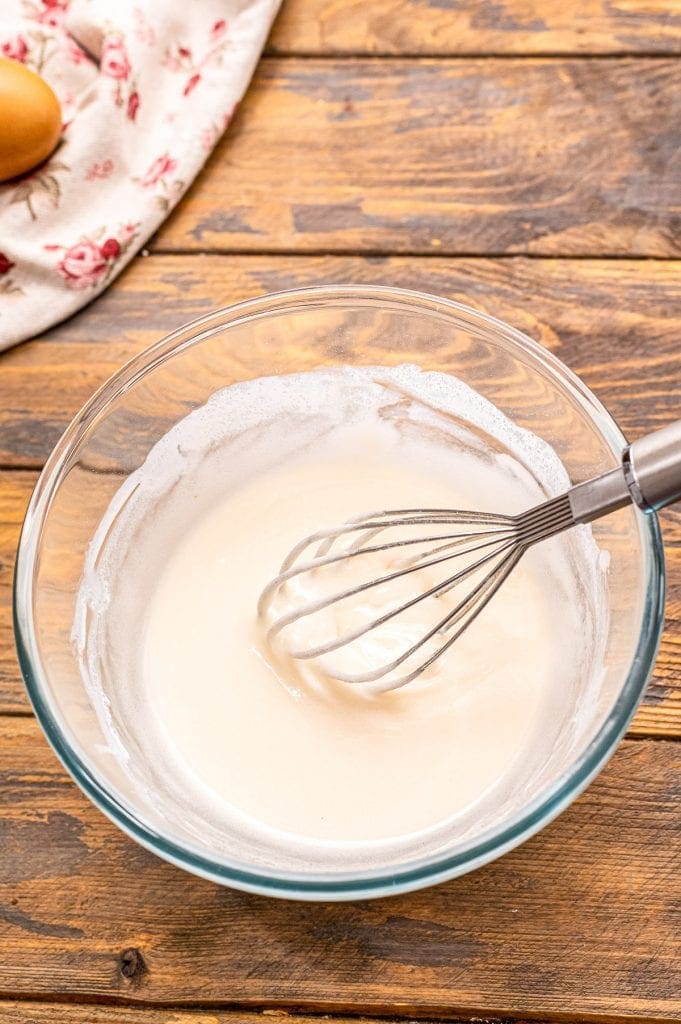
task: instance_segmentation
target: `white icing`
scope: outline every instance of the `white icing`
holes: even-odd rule
[[[570,481],[549,445],[509,421],[489,402],[452,377],[404,366],[331,369],[246,382],[224,389],[172,428],[117,492],[90,546],[72,632],[88,689],[115,755],[174,834],[246,862],[323,870],[364,868],[436,850],[490,827],[536,794],[575,742],[602,676],[607,614],[602,555],[584,526],[529,553],[477,622],[427,676],[398,693],[377,696],[370,687],[353,688],[273,659],[255,619],[256,597],[292,544],[312,530],[373,508],[429,505],[515,512],[566,489]],[[409,628],[424,628],[420,610]],[[376,647],[361,654],[371,664]]]

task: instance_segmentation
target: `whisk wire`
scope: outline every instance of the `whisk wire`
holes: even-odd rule
[[[267,637],[272,638],[285,627],[342,601],[379,586],[423,569],[430,568],[448,561],[457,556],[449,554],[429,559],[417,564],[399,568],[389,573],[369,580],[317,600],[309,602],[296,610],[278,618],[269,628]],[[458,556],[469,554],[494,546],[496,550],[462,570],[443,584],[439,582],[434,591],[439,590],[443,585],[448,586],[454,581],[466,578],[497,555],[499,542],[495,539],[471,547],[462,552],[457,552]],[[305,563],[300,571],[305,572],[355,555],[355,551],[349,554]],[[293,656],[299,658],[312,657],[318,655],[292,651]],[[421,594],[416,600],[421,600],[427,595]],[[397,545],[386,545],[385,549]]]
[[[436,596],[443,592],[443,588],[449,589],[499,555],[505,548],[495,551],[455,574],[443,582],[439,581],[433,586],[353,631],[344,633],[337,639],[313,648],[306,648],[290,652],[293,657],[300,659],[307,659],[322,656],[343,647],[389,621],[430,597]],[[316,606],[312,603],[297,612],[297,617],[301,618],[352,595],[353,591],[346,591],[339,597],[335,595],[327,599],[325,604]],[[292,619],[287,622],[280,618],[271,629],[269,635],[273,634],[296,619]],[[377,585],[377,581],[372,581],[368,586]],[[424,637],[423,643],[429,638]]]
[[[308,600],[269,621],[267,636],[271,640],[294,623],[380,586],[453,561],[470,560],[462,568],[357,627],[324,642],[288,651],[291,657],[301,660],[322,658],[352,644],[430,598],[438,598],[454,590],[466,580],[486,570],[484,576],[436,623],[397,656],[365,673],[344,672],[334,667],[332,676],[347,683],[373,683],[383,680],[387,690],[407,684],[428,669],[476,619],[528,548],[540,540],[564,530],[574,522],[568,494],[564,494],[517,516],[439,509],[384,510],[358,517],[336,527],[317,531],[299,543],[284,560],[280,572],[262,592],[258,608],[263,617],[275,599],[292,579],[365,556],[382,555],[427,545],[426,549],[401,559],[397,568],[314,600]],[[416,666],[394,679],[394,673],[430,644],[435,636],[456,631]],[[424,528],[430,527],[453,527],[453,531],[434,535]],[[399,531],[392,538],[374,544],[378,534]],[[417,536],[404,536],[404,529],[417,530]],[[312,557],[303,557],[313,547]]]
[[[446,652],[481,612],[522,556],[524,550],[516,548],[510,551],[498,566],[485,579],[473,593],[465,598],[435,626],[398,657],[370,672],[353,674],[335,670],[332,675],[340,681],[352,684],[372,683],[388,676],[403,664],[438,634],[452,627],[470,612],[469,616],[464,623],[445,643],[412,670],[396,679],[390,679],[385,688],[390,689],[400,688],[415,679],[428,669],[442,654]]]

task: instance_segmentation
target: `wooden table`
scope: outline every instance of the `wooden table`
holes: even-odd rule
[[[526,845],[479,872],[419,894],[357,905],[286,904],[232,892],[184,874],[135,846],[89,804],[58,764],[30,713],[15,661],[10,616],[11,568],[21,520],[40,466],[68,420],[111,371],[164,333],[211,308],[267,291],[320,282],[390,283],[434,292],[470,303],[515,324],[559,354],[597,393],[632,437],[681,415],[680,249],[681,0],[286,0],[264,59],[232,128],[183,202],[144,253],[95,304],[41,338],[0,356],[0,1023],[147,1024],[257,1024],[263,1016],[291,1014],[293,1024],[307,1024],[320,1014],[349,1017],[602,1021],[681,1021],[681,513],[663,515],[670,582],[667,625],[652,685],[626,740],[599,779],[560,819]]]

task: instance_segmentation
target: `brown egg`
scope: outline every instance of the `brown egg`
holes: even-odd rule
[[[35,167],[48,157],[59,141],[62,125],[60,105],[53,91],[41,77],[17,61],[0,57],[0,181],[11,179]]]

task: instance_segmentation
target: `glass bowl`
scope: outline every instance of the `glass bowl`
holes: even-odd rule
[[[520,811],[481,835],[455,843],[431,857],[418,857],[361,871],[293,870],[232,859],[170,827],[111,754],[97,712],[82,679],[71,640],[75,601],[86,553],[104,513],[124,480],[143,463],[152,446],[181,418],[205,403],[213,392],[236,381],[327,366],[416,363],[425,369],[451,373],[492,401],[508,418],[538,435],[554,448],[574,483],[618,466],[625,438],[600,402],[557,358],[513,328],[461,304],[418,293],[391,288],[323,287],[270,295],[211,313],[180,329],[133,359],[107,382],[75,418],[49,458],[32,496],[20,540],[15,577],[14,608],[18,656],[31,702],[49,742],[77,783],[101,810],[142,845],[175,864],[214,881],[261,894],[300,899],[334,900],[373,897],[415,889],[465,873],[510,850],[548,823],[580,793],[609,758],[635,712],[654,664],[663,619],[664,589],[663,551],[656,517],[629,507],[594,525],[595,540],[611,554],[608,578],[610,615],[605,674],[592,716],[569,760]]]

